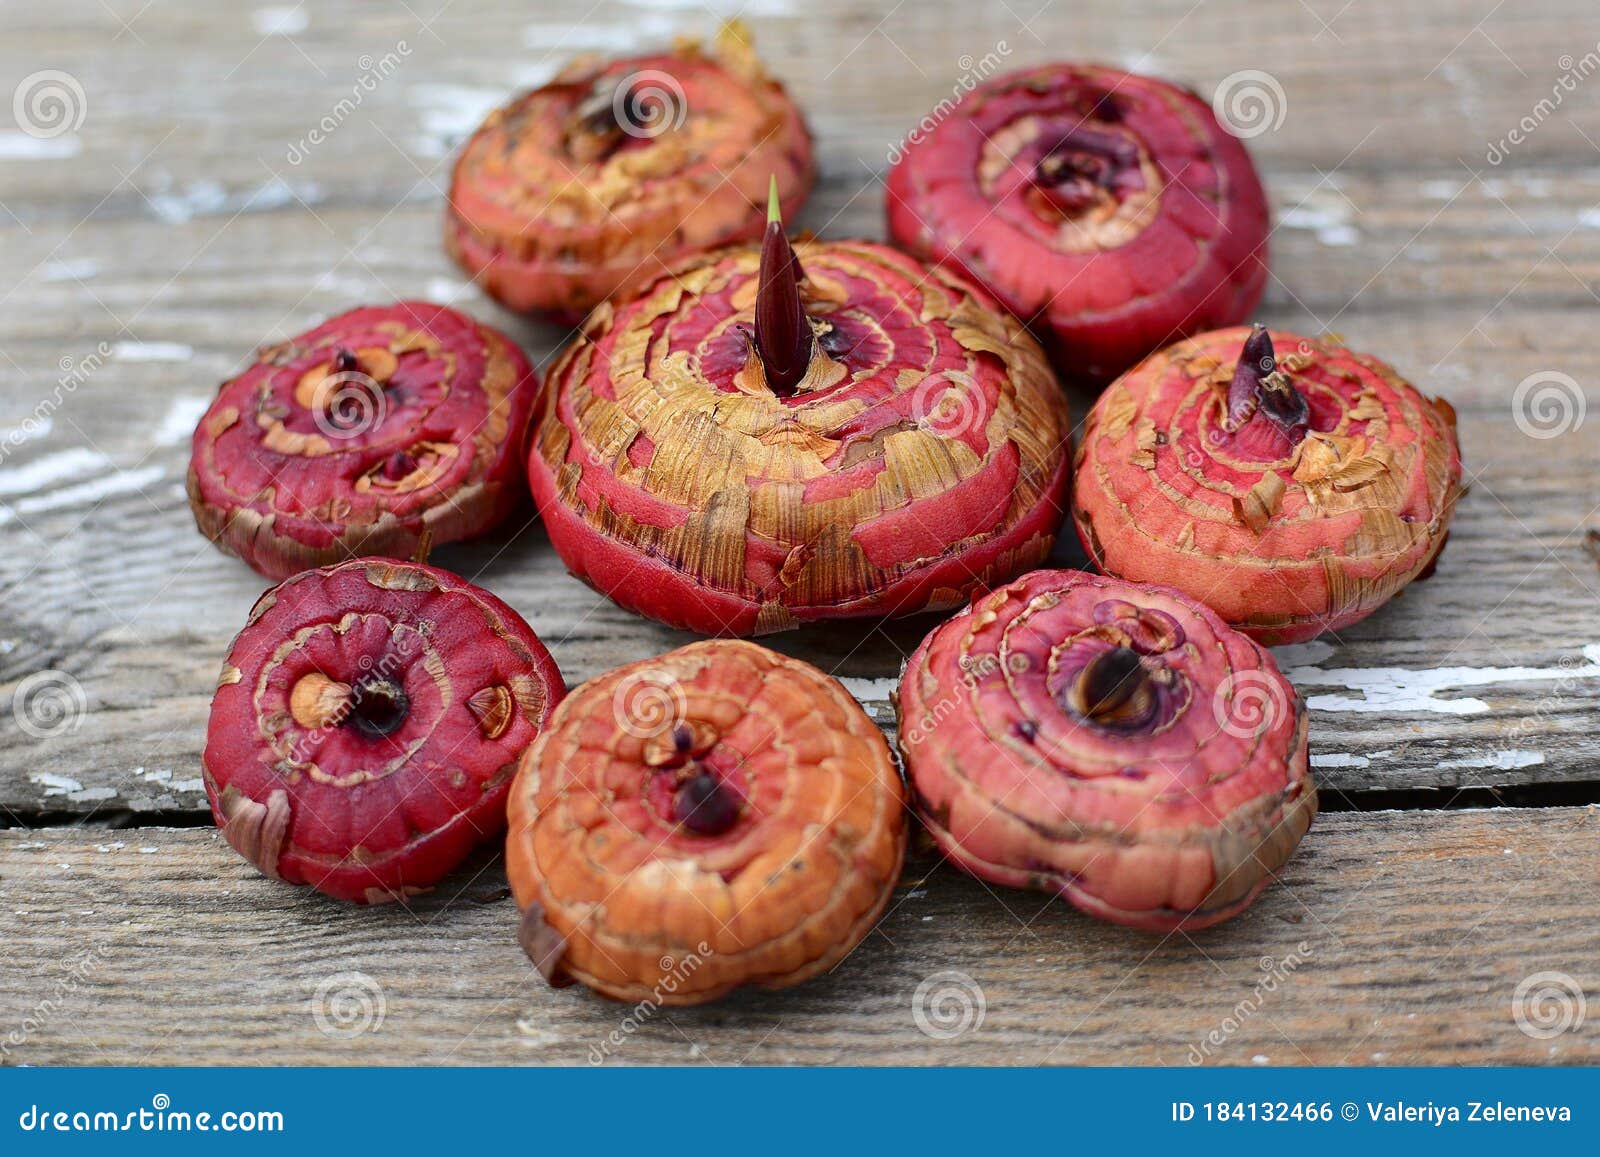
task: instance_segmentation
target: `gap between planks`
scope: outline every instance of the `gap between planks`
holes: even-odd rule
[[[3,1063],[545,1063],[586,1063],[599,1057],[629,1063],[1193,1063],[1268,1064],[1594,1063],[1600,1060],[1600,1024],[1543,1038],[1521,1031],[1512,1008],[1517,985],[1538,973],[1561,972],[1592,993],[1600,983],[1600,927],[1594,919],[1600,808],[1322,816],[1275,884],[1248,913],[1211,931],[1166,939],[1093,921],[1038,893],[991,888],[915,855],[880,928],[830,976],[785,993],[747,993],[699,1010],[630,1010],[576,989],[548,990],[515,947],[515,914],[497,858],[483,857],[410,907],[349,907],[259,876],[212,832],[152,830],[121,834],[64,830],[0,833],[0,934],[9,962],[0,976],[0,1023],[27,1027],[23,1040],[0,1052]],[[940,987],[984,1011],[964,1033],[945,1041],[922,1032],[913,1008]],[[365,994],[377,1023],[349,1038],[319,1030],[316,1009],[335,990]]]

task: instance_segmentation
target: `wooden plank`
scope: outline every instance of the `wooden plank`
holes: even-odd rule
[[[63,379],[73,387],[45,412],[49,435],[12,448],[0,470],[0,698],[9,699],[27,676],[51,669],[67,672],[82,688],[88,710],[75,730],[45,740],[24,733],[11,712],[0,712],[0,805],[16,814],[194,810],[203,806],[195,785],[214,670],[263,582],[195,535],[181,492],[187,430],[217,382],[259,340],[283,336],[355,301],[418,289],[507,324],[542,360],[563,337],[562,330],[511,320],[454,277],[433,242],[437,207],[417,204],[391,216],[359,262],[347,255],[318,290],[316,271],[327,266],[327,233],[299,209],[241,217],[187,271],[173,229],[139,220],[94,221],[84,231],[91,250],[120,256],[82,286],[50,281],[37,269],[29,285],[38,309],[0,312],[0,426],[17,426],[40,413]],[[1389,256],[1341,265],[1318,229],[1280,229],[1278,275],[1287,289],[1263,313],[1276,323],[1313,329],[1355,302],[1335,323],[1360,346],[1382,352],[1460,410],[1465,455],[1475,479],[1438,576],[1339,639],[1288,654],[1314,709],[1313,744],[1325,785],[1334,791],[1571,783],[1597,778],[1586,744],[1599,686],[1583,648],[1600,644],[1595,561],[1585,550],[1583,533],[1600,498],[1592,468],[1600,427],[1592,422],[1548,441],[1523,435],[1512,418],[1511,388],[1531,373],[1566,366],[1580,371],[1593,324],[1584,277],[1600,274],[1600,231],[1582,230],[1562,242],[1563,230],[1600,191],[1600,174],[1561,182],[1558,213],[1535,186],[1500,189],[1503,207],[1481,185],[1458,197],[1446,214],[1418,180],[1369,180],[1345,190],[1368,210],[1377,255],[1398,255],[1372,289],[1362,290]],[[438,560],[486,583],[528,615],[574,683],[616,664],[675,646],[687,638],[620,612],[563,574],[536,524],[481,546],[443,550]],[[888,722],[885,681],[927,627],[925,621],[864,632],[847,624],[776,641],[777,646],[859,682],[880,720]],[[1512,299],[1497,306],[1472,297],[1484,264],[1480,233],[1490,220],[1541,222],[1525,252],[1532,275]],[[824,189],[824,201],[847,203],[840,229],[877,232],[875,189],[851,203],[837,184]],[[370,211],[345,209],[324,218],[353,243]],[[110,310],[102,315],[73,313],[86,288]],[[176,230],[199,248],[215,233],[197,222]],[[1275,183],[1280,211],[1305,196],[1290,182]],[[1360,709],[1385,681],[1397,684],[1382,710]],[[157,291],[180,274],[181,300],[166,307]],[[157,297],[124,333],[114,319]],[[24,260],[44,259],[44,240],[28,240]],[[1070,542],[1057,561],[1078,566],[1083,557]],[[62,374],[57,359],[77,357],[82,374]],[[1531,250],[1561,241],[1555,260]],[[1409,284],[1407,292],[1378,291],[1388,280]]]
[[[508,326],[542,362],[561,342],[563,330],[509,318],[455,276],[435,244],[436,204],[397,209],[354,254],[375,208],[245,213],[219,234],[217,220],[169,226],[139,218],[92,219],[54,260],[49,234],[18,238],[33,310],[0,311],[0,428],[45,416],[50,434],[9,449],[0,485],[0,539],[0,698],[37,671],[64,670],[82,686],[89,711],[75,731],[41,742],[0,711],[0,737],[17,757],[0,757],[0,805],[14,813],[198,810],[197,761],[214,669],[262,582],[197,538],[181,497],[187,430],[214,387],[258,341],[284,336],[354,302],[420,291]],[[1593,782],[1597,775],[1585,745],[1597,689],[1582,648],[1600,644],[1599,574],[1582,543],[1600,494],[1592,469],[1600,435],[1594,422],[1547,441],[1517,431],[1510,396],[1515,384],[1540,370],[1583,367],[1593,321],[1586,280],[1600,276],[1600,231],[1571,227],[1600,195],[1600,172],[1553,183],[1354,177],[1340,191],[1359,208],[1359,248],[1315,216],[1277,232],[1278,285],[1263,315],[1275,323],[1315,330],[1330,319],[1355,344],[1385,353],[1429,390],[1448,394],[1461,412],[1464,452],[1475,479],[1438,577],[1326,646],[1291,653],[1306,691],[1332,707],[1314,710],[1313,745],[1331,791]],[[530,617],[573,682],[686,640],[620,612],[565,576],[536,526],[485,546],[441,551],[439,560],[487,583]],[[845,625],[776,644],[853,679],[886,722],[885,683],[928,624],[905,623],[866,633]],[[815,213],[839,231],[881,235],[876,182],[865,177],[866,192],[838,180],[823,186]],[[1434,696],[1397,694],[1383,711],[1352,710],[1352,701],[1384,679],[1417,685],[1443,667],[1481,688],[1443,685]],[[1330,191],[1302,174],[1271,179],[1281,220]],[[1507,301],[1485,301],[1480,291],[1487,257],[1529,274]],[[56,271],[85,253],[107,254],[104,267],[79,284]],[[1460,716],[1450,703],[1470,696],[1487,709]],[[1082,555],[1068,542],[1057,560],[1078,566]]]
[[[1269,15],[1248,0],[1161,0],[1132,9],[1110,2],[1042,6],[921,5],[915,18],[868,0],[764,0],[754,5],[550,0],[534,8],[459,0],[437,12],[343,1],[301,8],[301,17],[275,23],[239,5],[104,5],[95,0],[66,1],[11,15],[0,70],[12,82],[45,66],[79,77],[88,107],[80,162],[72,166],[27,165],[5,175],[5,187],[34,214],[76,220],[139,160],[154,151],[154,163],[113,197],[113,211],[144,212],[142,192],[173,213],[206,180],[230,194],[258,186],[278,170],[291,184],[314,184],[338,200],[387,183],[402,193],[442,161],[459,136],[506,90],[541,82],[578,51],[624,51],[714,29],[717,12],[744,9],[767,56],[811,113],[830,170],[880,167],[892,142],[987,59],[1015,68],[1069,54],[1168,76],[1211,96],[1222,80],[1247,69],[1265,71],[1283,95],[1280,127],[1255,138],[1254,147],[1270,163],[1327,169],[1348,156],[1360,168],[1484,167],[1487,150],[1530,114],[1544,122],[1510,153],[1514,162],[1593,163],[1584,137],[1600,141],[1600,105],[1575,93],[1547,112],[1536,107],[1600,40],[1600,21],[1586,0],[1503,6],[1460,0],[1414,9],[1373,0],[1336,5],[1277,5]],[[338,122],[331,141],[294,166],[289,148],[329,114]],[[331,111],[361,92],[356,113]]]
[[[1600,937],[1594,917],[1596,808],[1323,816],[1274,888],[1243,917],[1207,933],[1164,939],[1095,922],[1037,894],[989,888],[917,857],[880,928],[832,975],[785,994],[742,994],[712,1007],[639,1014],[576,989],[548,990],[515,947],[515,914],[497,861],[482,862],[407,909],[348,907],[260,877],[209,831],[159,829],[120,833],[62,829],[0,833],[0,939],[8,956],[0,986],[0,1058],[6,1063],[374,1063],[585,1063],[597,1056],[630,1063],[1192,1063],[1351,1064],[1594,1063],[1600,1060],[1600,1026],[1539,1037],[1522,1032],[1513,1014],[1514,992],[1529,975],[1555,971],[1596,992]],[[366,995],[370,1030],[345,1037],[318,1029],[318,987]],[[913,1010],[923,985],[926,994],[944,994],[973,1008],[969,1030],[946,1040],[924,1034]],[[335,1031],[361,1022],[336,1020],[324,1000],[323,1018]]]

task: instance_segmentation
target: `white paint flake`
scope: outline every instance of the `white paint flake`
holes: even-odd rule
[[[147,196],[149,206],[161,220],[173,225],[185,223],[197,217],[237,213],[266,212],[299,204],[314,205],[322,199],[321,187],[311,182],[291,184],[280,177],[275,176],[249,191],[230,191],[219,181],[208,179],[195,182],[179,190],[158,192]]]
[[[1307,696],[1306,703],[1312,710],[1365,713],[1430,713],[1460,715],[1481,714],[1491,710],[1483,700],[1471,697],[1443,698],[1441,692],[1471,687],[1489,687],[1526,682],[1567,682],[1600,678],[1600,644],[1591,644],[1582,648],[1584,663],[1549,667],[1452,667],[1418,670],[1399,668],[1320,668],[1300,665],[1284,673],[1299,689],[1323,687],[1340,689],[1354,694],[1314,694]]]
[[[194,352],[192,347],[183,343],[159,341],[144,342],[140,341],[120,341],[113,344],[112,353],[116,360],[134,362],[181,362],[191,360]]]
[[[1543,753],[1527,750],[1512,749],[1496,752],[1488,755],[1461,757],[1440,761],[1437,766],[1442,768],[1509,770],[1541,765],[1545,763],[1545,757]]]
[[[139,469],[118,471],[100,478],[50,492],[22,499],[10,506],[0,506],[0,525],[4,525],[17,517],[85,505],[92,505],[108,497],[140,490],[159,480],[165,472],[165,467],[156,465]]]
[[[0,472],[0,495],[33,493],[65,480],[82,476],[106,468],[111,461],[101,452],[84,447],[76,447],[40,457],[30,462],[18,465],[7,464]]]
[[[1333,753],[1319,754],[1313,753],[1310,757],[1310,764],[1316,768],[1365,768],[1370,766],[1372,760],[1366,756],[1349,753]]]
[[[441,84],[418,84],[407,87],[407,98],[420,113],[420,136],[412,139],[412,147],[421,157],[444,157],[479,125],[490,112],[508,98],[508,94],[500,88],[473,87]]]
[[[290,6],[274,6],[255,9],[252,13],[252,27],[259,36],[288,36],[305,31],[309,25],[309,16],[302,5]]]
[[[154,441],[159,445],[177,445],[187,442],[192,436],[196,426],[209,407],[211,399],[201,396],[183,396],[173,400],[154,434]]]
[[[46,772],[29,774],[29,778],[31,782],[44,788],[45,797],[69,795],[74,792],[84,790],[81,782],[64,776]]]
[[[7,453],[16,447],[45,438],[55,429],[53,419],[47,415],[42,414],[30,418],[18,425],[0,430],[0,450]]]
[[[881,707],[890,703],[890,693],[897,688],[899,680],[895,678],[879,678],[845,677],[839,680],[851,694],[865,707]]]
[[[81,258],[47,263],[40,268],[41,279],[46,282],[83,281],[96,277],[101,269],[100,263],[92,258]]]
[[[42,138],[20,131],[2,131],[0,135],[0,160],[14,160],[18,161],[67,159],[78,155],[81,151],[81,142],[76,134],[69,133],[61,136]]]

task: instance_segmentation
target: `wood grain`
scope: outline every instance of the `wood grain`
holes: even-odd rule
[[[257,341],[285,336],[354,300],[329,290],[303,301],[322,229],[302,212],[236,222],[207,274],[183,273],[184,308],[133,330],[139,340],[193,347],[193,358],[175,363],[106,359],[56,409],[51,437],[19,447],[0,472],[74,453],[107,458],[36,493],[0,501],[44,503],[0,527],[11,548],[0,553],[0,697],[37,670],[62,669],[82,684],[89,710],[75,732],[38,741],[0,712],[0,738],[19,758],[0,756],[0,805],[13,812],[195,809],[200,796],[170,787],[194,780],[215,667],[263,582],[197,536],[180,489],[188,442],[171,417],[193,412]],[[1600,643],[1600,573],[1582,544],[1600,494],[1591,465],[1600,449],[1600,424],[1544,441],[1520,433],[1513,419],[1512,387],[1539,369],[1581,368],[1592,315],[1571,296],[1583,290],[1559,262],[1542,263],[1552,295],[1567,281],[1570,297],[1559,309],[1460,301],[1478,273],[1469,227],[1429,242],[1455,251],[1461,265],[1399,258],[1385,276],[1454,279],[1440,301],[1418,280],[1403,311],[1373,308],[1364,265],[1342,270],[1308,231],[1279,230],[1278,277],[1315,295],[1324,319],[1352,296],[1357,304],[1336,323],[1354,345],[1379,352],[1457,406],[1473,489],[1462,505],[1438,576],[1314,653],[1319,668],[1361,672],[1380,667],[1404,671],[1548,669],[1550,676],[1489,684],[1440,690],[1440,699],[1479,698],[1488,710],[1460,716],[1438,707],[1424,712],[1314,711],[1313,746],[1325,784],[1336,791],[1588,782],[1595,778],[1586,743],[1600,679],[1563,670],[1588,668],[1581,648]],[[522,524],[492,543],[441,551],[437,560],[489,585],[530,618],[572,682],[688,639],[623,613],[565,575],[529,511]],[[373,299],[446,280],[467,310],[509,327],[544,361],[563,332],[510,319],[453,276],[433,244],[437,206],[408,207],[384,225],[424,238],[416,252],[393,251],[366,289]],[[912,621],[878,629],[826,628],[776,640],[777,647],[853,679],[889,680],[929,623]],[[124,341],[109,318],[70,338],[72,287],[49,283],[37,314],[0,313],[0,346],[37,382],[61,351]],[[1400,249],[1436,208],[1411,183],[1353,189],[1360,197],[1387,197],[1385,212],[1402,222],[1371,242],[1378,254]],[[170,231],[144,222],[104,223],[107,251],[172,262]],[[1584,230],[1566,265],[1600,270],[1600,231]],[[1600,197],[1599,175],[1563,182],[1569,213]],[[1319,329],[1317,318],[1282,300],[1265,311],[1278,324]],[[4,421],[23,422],[39,396],[13,387]],[[837,228],[878,232],[860,200]],[[252,277],[274,247],[291,271]],[[868,695],[880,721],[889,722],[883,684]],[[1083,563],[1071,541],[1056,552],[1064,566]],[[363,215],[352,210],[339,218],[353,232]],[[107,294],[110,273],[89,284]]]
[[[498,862],[479,863],[407,909],[355,909],[261,877],[209,831],[0,833],[0,936],[9,961],[0,978],[0,1030],[27,1027],[4,1055],[6,1063],[327,1063],[590,1063],[592,1054],[624,1063],[1166,1063],[1253,1064],[1595,1063],[1600,1057],[1596,1024],[1541,1040],[1519,1030],[1511,1007],[1517,984],[1536,971],[1562,971],[1594,991],[1600,935],[1593,922],[1595,808],[1341,815],[1322,818],[1280,880],[1246,915],[1214,931],[1165,939],[1096,922],[1036,893],[994,889],[916,858],[879,929],[829,977],[781,994],[746,994],[697,1010],[653,1010],[622,1026],[632,1010],[575,989],[547,989],[515,945],[515,915]],[[318,987],[353,970],[371,978],[330,983],[382,1003],[383,1023],[347,1039],[318,1029]],[[970,1030],[943,1041],[918,1028],[915,994],[933,976],[921,1004],[934,1030],[958,1025],[961,992],[973,1009]],[[934,1018],[940,992],[950,996],[950,1023]]]

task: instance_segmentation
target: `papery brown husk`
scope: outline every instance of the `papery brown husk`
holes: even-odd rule
[[[602,305],[553,365],[536,417],[539,432],[529,458],[530,483],[552,541],[571,572],[629,608],[666,623],[710,634],[746,635],[785,630],[811,620],[915,613],[957,607],[972,591],[1038,564],[1049,551],[1065,507],[1069,427],[1066,404],[1038,344],[985,293],[965,279],[870,242],[801,242],[796,247],[804,276],[801,289],[819,350],[792,396],[773,391],[751,339],[760,249],[740,246],[691,259],[632,298]]]
[[[1088,416],[1077,453],[1073,505],[1079,536],[1097,568],[1121,578],[1173,585],[1213,607],[1227,622],[1267,644],[1297,642],[1348,626],[1373,612],[1436,560],[1463,489],[1454,411],[1446,402],[1425,398],[1386,363],[1330,340],[1272,330],[1279,366],[1311,404],[1310,430],[1298,444],[1259,451],[1273,442],[1252,426],[1234,435],[1225,430],[1227,389],[1249,330],[1241,327],[1199,335],[1152,356],[1105,391]]]
[[[506,870],[523,917],[522,942],[550,981],[576,980],[613,999],[685,1006],[715,999],[743,985],[781,989],[823,973],[844,958],[870,931],[893,893],[907,840],[903,790],[881,732],[838,681],[807,665],[744,641],[707,641],[609,671],[573,692],[522,758],[511,794]],[[663,805],[663,778],[676,775],[689,758],[716,770],[742,802],[736,823],[712,836],[688,830]]]
[[[992,592],[929,634],[907,663],[897,698],[900,746],[918,813],[942,850],[954,864],[992,883],[1046,890],[1103,919],[1159,931],[1192,931],[1230,918],[1249,906],[1288,858],[1312,822],[1318,804],[1308,765],[1305,706],[1265,650],[1177,591],[1072,571],[1043,570]],[[1084,714],[1072,689],[1093,660],[1116,648],[1138,655],[1150,716],[1101,720]]]
[[[797,107],[755,56],[748,31],[735,20],[724,27],[709,50],[684,40],[667,53],[611,60],[590,56],[575,60],[548,85],[519,96],[490,116],[465,146],[453,169],[445,236],[450,254],[486,291],[510,308],[577,318],[600,301],[695,251],[760,236],[769,180],[776,180],[786,214],[798,214],[816,178],[810,136]],[[590,134],[575,129],[581,111],[609,92],[657,97],[664,120],[597,145]]]

